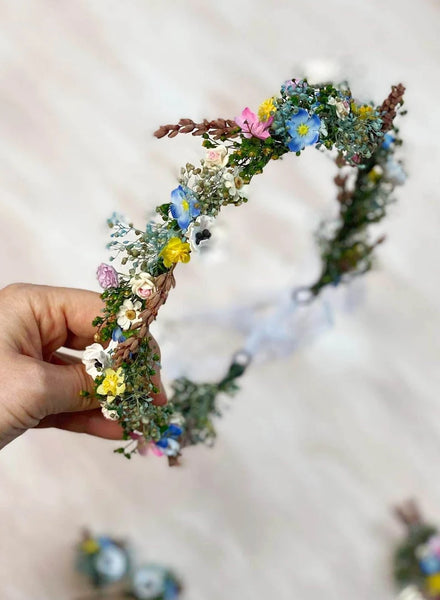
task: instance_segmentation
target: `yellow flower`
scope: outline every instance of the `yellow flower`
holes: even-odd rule
[[[276,112],[276,107],[274,103],[274,98],[271,97],[262,102],[258,110],[258,116],[259,120],[263,122],[267,122],[272,115]]]
[[[169,241],[159,254],[163,259],[164,264],[166,268],[172,267],[172,264],[179,262],[187,263],[190,259],[190,247],[189,243],[185,243],[181,241],[179,237],[172,237]]]
[[[360,118],[364,120],[367,119],[374,119],[378,116],[374,113],[374,108],[368,105],[357,106],[353,101],[351,104],[351,109],[354,114],[359,115]]]
[[[383,174],[383,170],[379,165],[375,165],[368,173],[367,176],[369,180],[373,183],[377,183],[381,178]]]
[[[122,373],[122,367],[119,367],[117,371],[110,368],[107,368],[104,372],[105,378],[97,389],[97,393],[101,395],[107,395],[107,402],[112,402],[115,396],[124,393],[126,386],[124,380],[124,376]]]
[[[436,574],[431,575],[427,578],[427,582],[429,594],[433,596],[437,596],[440,592],[440,573],[436,573]]]
[[[94,539],[90,538],[85,540],[84,541],[81,545],[81,548],[84,553],[89,554],[94,554],[98,552],[100,547],[98,543],[97,543]]]

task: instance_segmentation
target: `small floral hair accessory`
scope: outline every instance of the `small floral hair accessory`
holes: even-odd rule
[[[131,559],[127,548],[124,542],[113,539],[107,536],[92,536],[89,531],[85,531],[77,548],[77,559],[76,564],[78,571],[86,575],[94,587],[101,588],[106,587],[123,579],[128,575],[131,567]]]
[[[131,595],[137,600],[176,600],[180,597],[181,589],[181,584],[174,574],[168,569],[156,564],[147,564],[137,568],[133,573],[131,579]]]
[[[394,558],[394,575],[396,583],[399,589],[398,600],[440,600],[440,534],[438,528],[424,522],[415,501],[408,501],[394,511],[406,528],[406,537],[396,550]]]
[[[153,563],[144,564],[140,566],[135,566],[132,554],[125,543],[106,536],[93,537],[87,530],[77,548],[77,557],[76,566],[78,571],[87,576],[93,587],[105,591],[105,596],[100,594],[99,597],[113,598],[132,598],[136,600],[178,600],[182,589],[182,585],[176,575],[169,569],[163,566]],[[94,594],[89,596],[84,596],[83,599],[98,597]]]
[[[395,154],[402,142],[393,120],[403,104],[404,85],[393,86],[390,94],[381,105],[357,102],[347,84],[310,85],[306,80],[291,79],[282,84],[279,94],[264,101],[256,112],[247,107],[234,119],[219,119],[197,123],[189,119],[162,126],[154,134],[158,138],[188,133],[202,138],[207,153],[198,166],[188,163],[181,169],[178,185],[171,193],[169,201],[157,207],[158,217],[140,230],[115,214],[108,222],[112,232],[110,264],[102,264],[98,269],[98,280],[103,289],[104,311],[92,323],[97,327],[96,342],[85,351],[84,363],[95,384],[95,391],[106,417],[120,422],[129,446],[115,450],[129,457],[136,451],[167,456],[171,464],[175,464],[183,446],[199,443],[211,444],[215,438],[214,417],[220,414],[218,396],[237,391],[237,381],[252,360],[250,351],[237,353],[224,377],[217,382],[197,383],[182,377],[173,383],[173,397],[166,406],[156,406],[151,397],[158,392],[153,379],[159,367],[159,357],[151,342],[149,327],[175,284],[174,272],[178,263],[186,263],[203,247],[208,247],[215,232],[215,219],[222,207],[229,205],[238,206],[248,201],[244,190],[255,175],[262,173],[269,163],[292,153],[298,156],[311,145],[324,152],[333,152],[338,173],[335,178],[339,211],[337,219],[322,226],[317,236],[322,262],[320,275],[311,285],[296,289],[292,295],[292,303],[309,304],[325,287],[338,285],[366,272],[372,267],[374,249],[384,238],[371,240],[368,227],[382,220],[394,198],[394,188],[405,181],[405,173]]]

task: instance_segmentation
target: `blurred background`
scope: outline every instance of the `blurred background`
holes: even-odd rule
[[[258,599],[299,600],[388,600],[394,597],[390,574],[391,550],[401,531],[389,508],[409,496],[417,496],[428,518],[440,523],[440,497],[439,308],[439,111],[440,6],[438,0],[402,0],[351,2],[344,0],[225,0],[221,2],[154,0],[2,0],[0,4],[0,211],[1,286],[16,281],[97,289],[96,264],[108,259],[106,218],[116,210],[142,226],[156,205],[167,201],[181,165],[204,155],[197,137],[156,140],[151,134],[161,124],[191,118],[233,117],[277,92],[283,80],[307,74],[311,79],[349,79],[355,98],[380,103],[393,83],[405,83],[408,114],[401,122],[408,180],[383,227],[389,239],[379,248],[377,268],[362,280],[327,297],[325,326],[295,351],[260,363],[243,377],[242,388],[219,424],[219,439],[214,449],[187,449],[181,469],[172,469],[155,457],[127,461],[112,453],[114,443],[53,430],[32,431],[3,450],[0,457],[0,587],[2,600],[72,599],[86,592],[89,586],[72,569],[73,550],[82,526],[132,540],[141,557],[171,565],[184,577],[188,600]],[[211,260],[195,260],[177,271],[178,284],[162,314],[156,333],[163,348],[165,380],[183,371],[204,380],[221,375],[244,340],[246,327],[233,311],[313,281],[320,266],[312,235],[322,218],[335,214],[334,166],[326,156],[308,148],[298,161],[293,157],[271,164],[249,189],[249,205],[223,212],[220,247]]]

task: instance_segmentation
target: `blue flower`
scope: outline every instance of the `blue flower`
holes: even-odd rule
[[[117,342],[120,343],[124,342],[126,339],[126,338],[123,334],[122,328],[118,326],[114,328],[112,332],[112,340]]]
[[[197,199],[193,193],[190,190],[179,185],[178,187],[171,192],[171,205],[170,209],[172,216],[176,219],[179,226],[182,230],[186,230],[192,220],[200,214],[200,210],[197,204]]]
[[[99,536],[97,539],[98,542],[100,547],[103,548],[114,546],[114,543],[112,539],[106,536]]]
[[[440,572],[440,560],[438,556],[432,555],[428,555],[424,557],[418,562],[423,573],[427,575],[431,575]]]
[[[163,595],[165,600],[174,600],[178,599],[179,595],[179,586],[175,580],[169,576],[165,581],[164,587],[164,591]]]
[[[181,428],[173,424],[171,424],[162,435],[162,437],[156,442],[156,446],[165,454],[169,456],[176,456],[179,452],[180,448],[180,444],[178,440],[183,431]]]
[[[392,134],[388,133],[386,133],[384,137],[384,139],[382,143],[382,148],[386,150],[388,150],[392,144],[395,140],[395,138]]]
[[[296,152],[303,150],[305,146],[317,143],[319,138],[319,131],[321,124],[320,118],[315,114],[310,115],[305,109],[299,109],[297,113],[286,122],[286,127],[291,139],[287,145],[291,151]]]

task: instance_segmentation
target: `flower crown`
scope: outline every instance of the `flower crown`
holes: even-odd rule
[[[90,583],[98,592],[90,595],[84,596],[84,600],[88,598],[131,598],[135,600],[178,600],[181,595],[182,585],[179,579],[172,570],[159,564],[151,563],[137,565],[131,546],[124,541],[107,536],[94,536],[87,529],[83,533],[81,542],[77,545],[76,560],[76,569],[88,578]]]
[[[189,119],[181,119],[179,123],[161,126],[154,134],[158,138],[187,133],[202,137],[206,155],[198,167],[188,163],[180,170],[179,185],[171,193],[170,201],[157,207],[159,218],[148,223],[142,231],[115,214],[108,222],[113,231],[109,247],[120,268],[102,263],[97,270],[98,280],[103,289],[104,311],[92,323],[97,327],[96,342],[86,349],[83,360],[87,371],[94,379],[96,396],[100,399],[104,415],[121,423],[128,446],[115,450],[129,457],[136,451],[144,453],[150,448],[155,454],[168,456],[171,464],[176,462],[182,447],[202,442],[209,444],[216,438],[213,417],[219,414],[218,396],[222,393],[233,394],[237,389],[236,381],[244,372],[252,357],[238,352],[224,377],[216,383],[196,383],[186,378],[178,378],[173,384],[173,396],[166,406],[155,406],[151,396],[159,391],[152,380],[159,367],[159,356],[154,349],[148,329],[175,283],[174,272],[177,262],[187,263],[191,256],[210,244],[215,218],[223,206],[246,203],[245,188],[256,174],[262,173],[267,164],[292,152],[299,156],[308,145],[324,151],[333,151],[339,172],[334,181],[338,189],[339,217],[332,228],[322,227],[318,234],[322,263],[321,273],[313,284],[296,291],[294,301],[310,302],[327,286],[346,281],[369,270],[372,266],[373,250],[384,238],[369,241],[368,226],[381,220],[393,199],[393,189],[405,180],[403,168],[393,155],[402,142],[392,121],[403,104],[404,87],[400,84],[392,87],[391,93],[381,105],[361,104],[354,100],[348,85],[311,85],[305,80],[288,80],[281,86],[280,94],[263,101],[256,114],[246,107],[236,119],[219,119],[197,123]],[[110,342],[106,348],[100,344]]]
[[[437,600],[440,596],[440,533],[438,528],[428,523],[423,519],[416,502],[411,499],[395,509],[396,515],[406,528],[406,536],[396,549],[394,556],[394,578],[399,590],[398,600]]]

